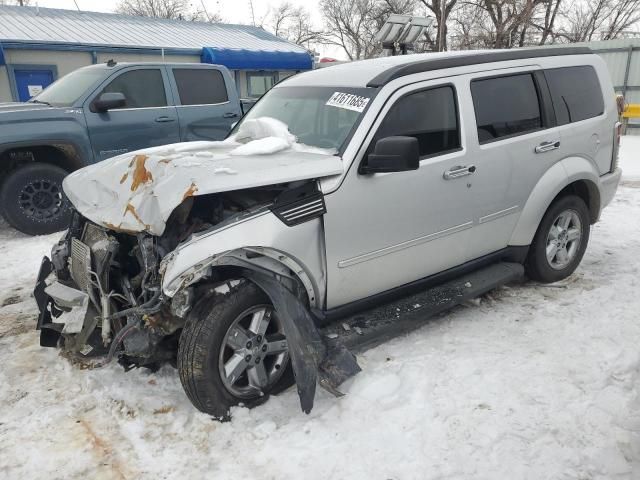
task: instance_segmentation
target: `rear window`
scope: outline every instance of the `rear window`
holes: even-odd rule
[[[174,69],[173,71],[177,86],[181,105],[202,105],[223,103],[228,101],[228,97],[224,77],[220,71],[211,69]]]
[[[471,87],[478,131],[478,138],[480,143],[487,143],[503,137],[519,135],[540,129],[543,125],[538,95],[532,74],[519,74],[517,75],[500,77],[473,81]]]
[[[545,70],[545,74],[551,93],[558,125],[562,125],[583,120],[601,115],[604,111],[604,102],[597,74],[592,66],[579,66],[577,67],[567,67]]]

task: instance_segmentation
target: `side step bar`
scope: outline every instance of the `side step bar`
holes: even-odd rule
[[[411,331],[425,324],[428,319],[466,301],[477,297],[497,287],[513,281],[521,280],[524,276],[524,266],[518,263],[500,262],[475,271],[448,282],[388,304],[350,316],[319,330],[320,334],[324,336],[328,346],[343,347],[355,352],[366,350],[395,337]]]

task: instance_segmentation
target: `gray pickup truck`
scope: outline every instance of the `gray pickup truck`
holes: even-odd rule
[[[61,188],[62,179],[70,172],[87,165],[124,153],[147,147],[197,140],[219,140],[226,137],[231,127],[242,115],[242,108],[231,73],[224,67],[218,65],[150,63],[110,63],[88,66],[68,74],[28,102],[0,104],[0,212],[10,225],[27,234],[46,234],[67,228],[70,210]]]

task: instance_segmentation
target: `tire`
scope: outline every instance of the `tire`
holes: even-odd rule
[[[550,283],[559,281],[571,275],[575,270],[583,258],[588,243],[590,232],[590,215],[586,204],[580,197],[573,195],[568,195],[555,200],[545,214],[539,226],[530,249],[525,267],[529,278],[544,283]]]
[[[255,319],[253,310],[263,308],[274,311],[267,295],[252,283],[245,281],[224,296],[217,294],[203,298],[194,307],[187,320],[179,341],[177,364],[182,385],[189,399],[197,409],[221,420],[228,420],[230,407],[240,404],[250,407],[263,403],[270,394],[279,392],[293,383],[293,377],[287,349],[281,353],[263,354],[265,341],[272,345],[279,343],[279,347],[286,343],[281,329],[281,325],[274,312],[267,321],[269,326],[260,344],[256,333],[247,328],[246,318]],[[255,390],[251,380],[259,377],[255,361],[261,359],[270,380],[266,387],[261,387],[262,392]],[[234,339],[232,343],[240,343],[245,346],[236,350],[227,344],[232,327],[243,327],[252,344],[246,343],[246,338],[242,337],[240,342]],[[223,365],[230,365],[239,358],[243,360],[236,364],[241,368],[243,364],[246,369],[239,373],[235,384],[223,377]]]
[[[11,226],[20,231],[29,235],[44,235],[64,230],[68,226],[71,216],[71,210],[69,202],[64,195],[62,188],[62,182],[67,173],[64,169],[56,166],[42,163],[31,163],[10,172],[4,181],[0,190],[0,201],[3,216]]]

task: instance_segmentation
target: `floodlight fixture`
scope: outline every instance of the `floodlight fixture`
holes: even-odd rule
[[[433,23],[434,19],[431,17],[424,17],[407,15],[391,14],[387,19],[382,27],[375,37],[376,41],[381,43],[384,49],[390,50],[391,55],[396,55],[396,45],[399,46],[401,54],[406,54],[408,50]]]

